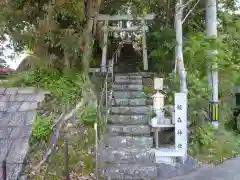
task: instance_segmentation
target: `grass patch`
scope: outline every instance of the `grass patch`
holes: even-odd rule
[[[42,117],[38,115],[37,116],[35,120],[32,125],[31,131],[31,135],[34,140],[34,141],[38,142],[43,141],[47,141],[51,133],[52,120],[48,117]]]
[[[233,132],[229,132],[223,129],[220,130],[215,132],[214,135],[212,142],[206,145],[194,152],[192,148],[193,148],[193,145],[190,145],[189,151],[190,155],[194,156],[202,162],[207,163],[217,164],[227,159],[234,157],[240,153],[240,135]]]
[[[69,170],[71,179],[85,178],[90,180],[95,178],[93,177],[94,171],[94,145],[93,147],[95,141],[94,136],[94,129],[90,127],[86,127],[82,126],[83,127],[72,127],[69,129],[64,129],[61,133],[61,135],[68,139],[69,157]],[[33,179],[40,180],[43,176],[47,179],[55,180],[64,179],[64,167],[65,163],[64,158],[64,146],[63,139],[59,139],[58,144],[56,150],[50,157],[48,163],[41,167],[41,169],[39,173],[29,175],[29,179]],[[25,170],[27,173],[31,172],[32,167],[36,166],[40,161],[43,155],[46,144],[43,142],[37,143],[37,145],[35,141],[31,141],[31,147],[30,152],[27,160],[28,164]]]

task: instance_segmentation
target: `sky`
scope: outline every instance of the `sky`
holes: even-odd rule
[[[12,49],[14,48],[10,48],[7,46],[11,46],[11,44],[9,39],[6,35],[6,41],[1,41],[1,43],[0,47],[2,50],[2,55],[0,55],[0,58],[4,59],[6,61],[10,68],[15,70],[21,62],[27,55],[27,54],[23,52],[19,54],[15,53],[16,52]],[[8,57],[11,56],[13,57]]]
[[[240,0],[236,0],[238,8],[239,6],[240,8]],[[240,10],[238,11],[236,12],[240,14]]]

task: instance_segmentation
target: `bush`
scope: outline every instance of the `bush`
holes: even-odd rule
[[[98,110],[96,104],[92,103],[88,103],[85,107],[85,108],[81,110],[77,113],[77,117],[79,121],[80,124],[88,125],[92,125],[91,126],[96,122],[98,121]]]
[[[187,73],[188,95],[188,120],[190,124],[189,131],[189,150],[190,154],[196,156],[202,160],[210,162],[218,162],[226,158],[232,157],[233,154],[240,153],[238,149],[240,140],[238,135],[233,132],[232,129],[226,129],[224,125],[232,120],[232,114],[231,110],[233,99],[231,93],[231,89],[235,83],[237,83],[239,78],[239,74],[237,70],[239,69],[238,57],[234,52],[231,45],[231,39],[226,39],[220,34],[218,40],[206,40],[203,33],[189,32],[185,36],[183,48],[184,58],[184,62]],[[219,110],[220,123],[221,127],[218,131],[214,130],[209,122],[206,118],[209,100],[208,99],[209,95],[207,74],[209,65],[217,61],[219,74],[219,97],[220,101]],[[179,92],[179,80],[174,76],[163,69],[158,69],[160,74],[162,73],[166,78],[169,89],[167,93],[166,103],[173,103],[173,98],[174,92]],[[162,55],[166,57],[174,56],[171,50],[171,42],[166,40],[168,50],[161,51],[161,45],[156,45],[152,46],[155,54],[155,58],[161,59]],[[206,57],[206,50],[213,49],[218,48],[218,57]],[[163,61],[160,62],[156,60],[154,67],[161,63],[161,67],[165,67],[169,65]],[[210,151],[215,152],[209,155]],[[228,146],[223,145],[228,143]],[[161,36],[165,36],[162,33]]]
[[[57,101],[62,105],[70,104],[74,104],[77,100],[81,98],[81,94],[83,90],[83,86],[85,81],[85,77],[82,74],[74,72],[66,72],[64,73],[52,68],[39,68],[31,71],[27,71],[20,74],[13,75],[9,80],[10,81],[6,84],[9,86],[32,86],[42,88],[47,90],[54,94],[54,96],[56,96]]]
[[[37,116],[36,120],[33,122],[31,132],[32,137],[34,141],[39,142],[43,141],[47,141],[51,133],[51,128],[52,122],[50,118]]]

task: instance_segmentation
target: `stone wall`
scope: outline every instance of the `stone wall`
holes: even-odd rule
[[[39,89],[32,87],[27,88],[0,88],[0,163],[2,164],[3,161],[6,160],[7,166],[7,180],[17,180],[19,176],[22,169],[23,164],[29,148],[29,142],[31,127],[31,123],[35,120],[36,116],[36,110],[38,107],[39,102],[44,100],[45,93]],[[2,179],[2,169],[0,165],[0,179]]]

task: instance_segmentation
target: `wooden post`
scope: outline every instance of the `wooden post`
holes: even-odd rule
[[[98,145],[99,141],[98,130],[98,125],[95,121],[94,125],[95,135],[95,175],[97,180],[99,180],[99,168],[98,164],[99,166],[98,162],[99,164],[98,153]]]
[[[68,144],[67,139],[64,139],[65,153],[65,178],[66,180],[70,180],[69,172],[68,163],[69,163],[68,160],[69,162],[68,155]]]
[[[107,43],[108,39],[108,20],[105,20],[104,29],[104,35],[103,42],[102,55],[101,70],[101,72],[107,72],[106,64],[108,63],[106,63],[107,57],[107,45],[108,41]]]
[[[7,175],[6,164],[6,160],[3,160],[2,165],[2,178],[3,180],[7,180]]]
[[[144,26],[145,28],[145,20],[142,20],[142,27],[143,25],[142,32],[142,46],[143,58],[143,62],[144,70],[147,71],[148,69],[148,59],[147,55],[146,42],[146,34]]]

